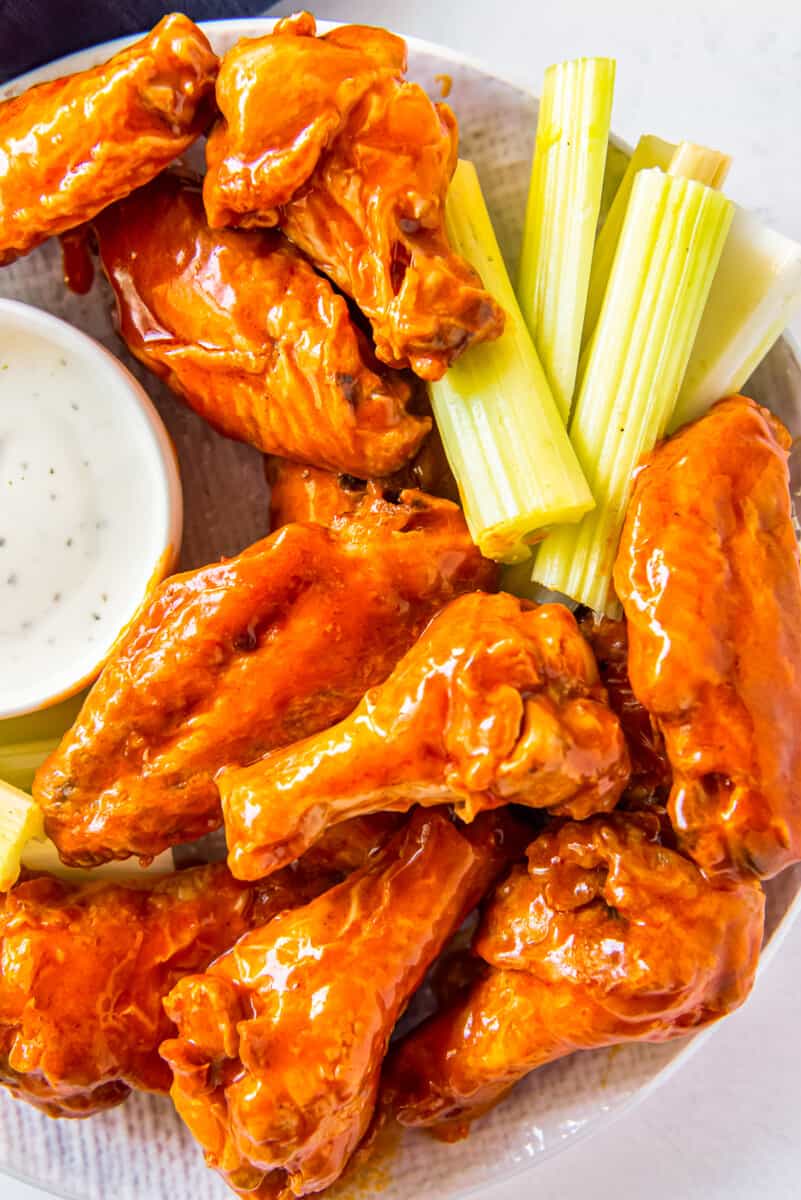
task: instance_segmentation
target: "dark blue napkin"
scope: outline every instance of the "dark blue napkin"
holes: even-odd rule
[[[78,3],[69,3],[64,0],[0,0],[0,82],[73,51],[94,45],[116,37],[149,29],[164,15],[172,11],[182,11],[196,21],[258,15],[270,6],[264,0],[188,0],[184,3],[162,4],[147,0],[82,0]]]

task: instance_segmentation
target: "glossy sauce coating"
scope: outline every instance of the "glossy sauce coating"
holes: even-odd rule
[[[95,275],[90,243],[91,234],[89,225],[82,225],[59,235],[62,257],[62,269],[65,286],[76,295],[86,295],[91,289]]]
[[[579,628],[588,641],[595,655],[601,680],[606,690],[610,706],[620,720],[625,736],[631,760],[631,776],[626,794],[633,799],[647,798],[657,795],[661,800],[671,784],[672,775],[663,738],[655,721],[634,694],[628,674],[628,641],[626,621],[599,616],[588,610],[579,620]]]
[[[346,302],[278,232],[211,231],[206,222],[198,182],[169,171],[148,186],[102,214],[93,222],[103,266],[116,294],[119,330],[130,350],[219,431],[267,452],[346,472],[382,475],[401,467],[418,448],[432,422],[406,411],[412,392],[408,379],[378,366],[368,341],[351,319]]]
[[[19,884],[0,902],[0,1084],[52,1116],[86,1117],[125,1100],[131,1088],[167,1092],[172,1078],[158,1052],[159,1044],[174,1031],[162,1008],[162,1000],[184,974],[200,971],[249,929],[264,924],[283,911],[306,903],[370,861],[392,835],[396,820],[383,815],[347,822],[300,861],[252,887],[236,882],[223,864],[186,870],[161,880],[132,883],[70,883],[44,875]]]
[[[659,722],[675,777],[668,810],[681,844],[706,871],[750,870],[767,879],[801,857],[801,577],[798,548],[792,521],[788,469],[789,434],[769,412],[743,397],[734,397],[716,405],[707,416],[658,446],[637,475],[615,567],[615,586],[627,614],[629,642],[629,672],[635,695]]]
[[[78,885],[43,876],[21,884],[9,893],[0,912],[0,1083],[53,1116],[86,1116],[123,1101],[132,1087],[167,1092],[171,1077],[157,1053],[160,1042],[169,1035],[170,1023],[162,1011],[162,999],[184,973],[200,970],[248,929],[254,891],[233,880],[223,864],[174,875],[152,886],[125,887],[110,883]]]
[[[357,509],[364,501],[364,493],[372,491],[375,495],[390,496],[410,487],[459,503],[458,488],[447,461],[438,431],[434,426],[416,454],[404,468],[383,479],[365,480],[312,467],[285,458],[271,457],[266,458],[266,473],[270,489],[270,526],[272,530],[294,521],[312,521],[327,525],[336,517]]]
[[[239,41],[222,59],[216,98],[222,115],[209,136],[204,198],[211,225],[278,225],[342,290],[351,295],[372,324],[378,358],[395,367],[409,366],[424,379],[439,379],[457,356],[474,343],[498,337],[503,330],[504,312],[484,289],[476,272],[450,249],[444,227],[445,194],[458,157],[456,120],[448,106],[432,103],[421,88],[404,80],[406,49],[403,40],[383,30],[346,25],[318,38],[313,17],[305,13],[278,23],[270,36]]]
[[[487,908],[473,948],[489,966],[467,994],[413,1032],[396,1048],[385,1073],[385,1101],[403,1125],[432,1126],[447,1139],[465,1135],[470,1121],[488,1109],[531,1070],[575,1051],[630,1041],[662,1041],[692,1032],[725,1015],[744,1001],[752,987],[763,933],[764,897],[756,880],[710,882],[690,860],[660,844],[659,821],[649,814],[616,814],[554,826],[531,843],[528,867],[514,868]]]
[[[181,13],[167,15],[145,38],[95,68],[38,85],[0,105],[0,264],[8,263],[49,237],[79,225],[154,177],[202,133],[212,118],[217,60],[201,30]]]
[[[355,814],[452,802],[467,821],[482,810],[513,802],[581,817],[614,807],[627,781],[630,763],[618,720],[605,703],[594,660],[569,611],[561,605],[532,606],[508,595],[475,593],[452,602],[432,622],[385,683],[369,691],[353,713],[337,726],[273,753],[247,767],[224,772],[219,778],[231,869],[240,878],[258,878],[294,859],[329,826]]]
[[[380,854],[337,888],[243,937],[233,949],[203,974],[182,980],[165,1004],[180,1033],[161,1048],[175,1075],[172,1099],[214,1166],[235,1190],[252,1197],[303,1196],[336,1181],[368,1129],[374,1110],[380,1070],[394,1024],[453,929],[491,883],[509,856],[496,839],[504,833],[504,818],[487,813],[481,835],[469,842],[441,812],[417,812]]]
[[[47,829],[65,861],[86,865],[132,854],[153,855],[173,844],[201,836],[222,823],[215,775],[223,766],[249,763],[271,749],[325,728],[348,714],[368,687],[384,680],[439,607],[463,591],[494,585],[496,570],[473,546],[461,513],[453,504],[409,491],[393,503],[368,495],[358,510],[325,529],[317,525],[289,525],[230,560],[173,577],[160,586],[121,639],[70,731],[37,773],[33,792],[45,811]]]

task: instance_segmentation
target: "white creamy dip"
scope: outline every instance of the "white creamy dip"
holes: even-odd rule
[[[160,423],[132,377],[103,349],[62,323],[21,305],[0,304],[0,673],[0,716],[30,710],[73,691],[97,670],[117,636],[135,612],[159,566],[164,566],[180,535],[180,497],[172,452]]]

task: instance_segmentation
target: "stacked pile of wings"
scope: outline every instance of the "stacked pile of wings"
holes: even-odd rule
[[[272,534],[233,558],[166,580],[124,633],[70,732],[38,772],[34,792],[64,863],[83,866],[156,853],[224,826],[229,861],[122,884],[23,877],[0,909],[0,1082],[53,1116],[84,1116],[121,1102],[132,1088],[168,1092],[207,1156],[235,1191],[259,1199],[309,1195],[333,1184],[380,1118],[456,1137],[532,1069],[576,1050],[690,1034],[740,1005],[752,986],[764,929],[763,881],[801,858],[801,578],[788,483],[788,433],[753,401],[734,396],[657,448],[636,476],[614,576],[626,621],[612,622],[499,592],[498,570],[473,547],[426,406],[424,387],[472,345],[501,334],[505,314],[447,242],[442,209],[458,146],[454,115],[405,78],[405,44],[392,34],[349,25],[321,37],[306,13],[216,59],[200,29],[174,14],[143,40],[91,71],[40,86],[0,106],[0,261],[83,225],[116,297],[119,332],[130,350],[219,431],[263,450],[272,487]],[[438,1011],[389,1047],[398,1018],[466,915],[480,907],[467,970],[444,971]],[[205,131],[207,172],[202,180],[168,165]]]

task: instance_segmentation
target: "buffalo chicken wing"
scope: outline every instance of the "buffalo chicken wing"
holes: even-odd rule
[[[26,253],[48,237],[81,225],[109,205],[152,179],[204,131],[212,117],[217,60],[201,30],[180,13],[166,16],[146,37],[100,65],[77,74],[43,83],[0,105],[0,265]]]
[[[764,897],[756,880],[710,882],[691,861],[663,844],[655,814],[620,814],[558,825],[536,839],[528,849],[528,867],[515,867],[488,906],[473,947],[486,965],[480,979],[452,1005],[430,1019],[401,1042],[387,1066],[385,1099],[403,1125],[434,1127],[446,1139],[463,1136],[470,1121],[490,1107],[531,1070],[570,1053],[628,1041],[661,1041],[693,1032],[725,1015],[745,1000],[753,982],[763,933]]]
[[[457,154],[457,124],[448,106],[432,103],[420,87],[404,80],[407,48],[401,39],[382,30],[348,25],[316,38],[314,20],[308,13],[280,22],[269,36],[239,41],[222,60],[216,97],[222,115],[208,138],[204,200],[211,225],[278,226],[355,302],[370,320],[379,359],[394,367],[409,366],[424,379],[439,379],[453,360],[471,344],[497,337],[503,331],[503,313],[472,268],[450,249],[444,227],[444,202]]]
[[[119,330],[130,350],[219,431],[267,452],[358,475],[383,475],[398,469],[414,454],[430,427],[430,419],[406,411],[412,394],[408,380],[378,365],[367,339],[352,321],[346,302],[278,232],[211,231],[206,222],[198,183],[169,171],[148,186],[101,214],[94,223],[102,264],[116,294]]]
[[[374,495],[331,528],[297,524],[286,527],[232,559],[166,580],[122,637],[71,730],[36,775],[33,792],[45,811],[46,828],[64,860],[80,866],[135,854],[151,857],[172,844],[202,836],[222,823],[216,775],[223,766],[250,763],[269,750],[323,729],[347,715],[369,687],[384,680],[436,611],[458,593],[494,583],[495,569],[472,545],[461,512],[450,503],[407,492],[394,504]]]
[[[474,836],[460,834],[445,814],[419,811],[370,863],[334,890],[244,936],[232,950],[201,975],[184,978],[166,1000],[167,1011],[178,1027],[180,1037],[166,1042],[161,1051],[176,1075],[172,1093],[176,1106],[203,1147],[209,1164],[217,1168],[236,1191],[258,1199],[314,1193],[336,1181],[365,1134],[373,1116],[381,1066],[395,1022],[452,931],[496,878],[516,847],[505,845],[506,817],[489,814],[477,822]]]
[[[706,416],[659,446],[637,475],[615,567],[615,585],[628,619],[630,677],[636,696],[657,721],[665,739],[674,780],[668,809],[682,847],[708,872],[746,868],[768,878],[801,857],[801,576],[788,479],[789,433],[767,410],[736,396],[717,405]]]
[[[618,720],[605,703],[593,656],[568,609],[559,605],[532,606],[509,596],[478,593],[453,601],[430,625],[384,684],[367,693],[353,713],[337,726],[273,753],[252,765],[220,775],[230,867],[239,878],[259,878],[301,854],[328,826],[355,814],[451,802],[469,820],[479,811],[514,802],[580,817],[614,807],[629,776],[628,756]]]

